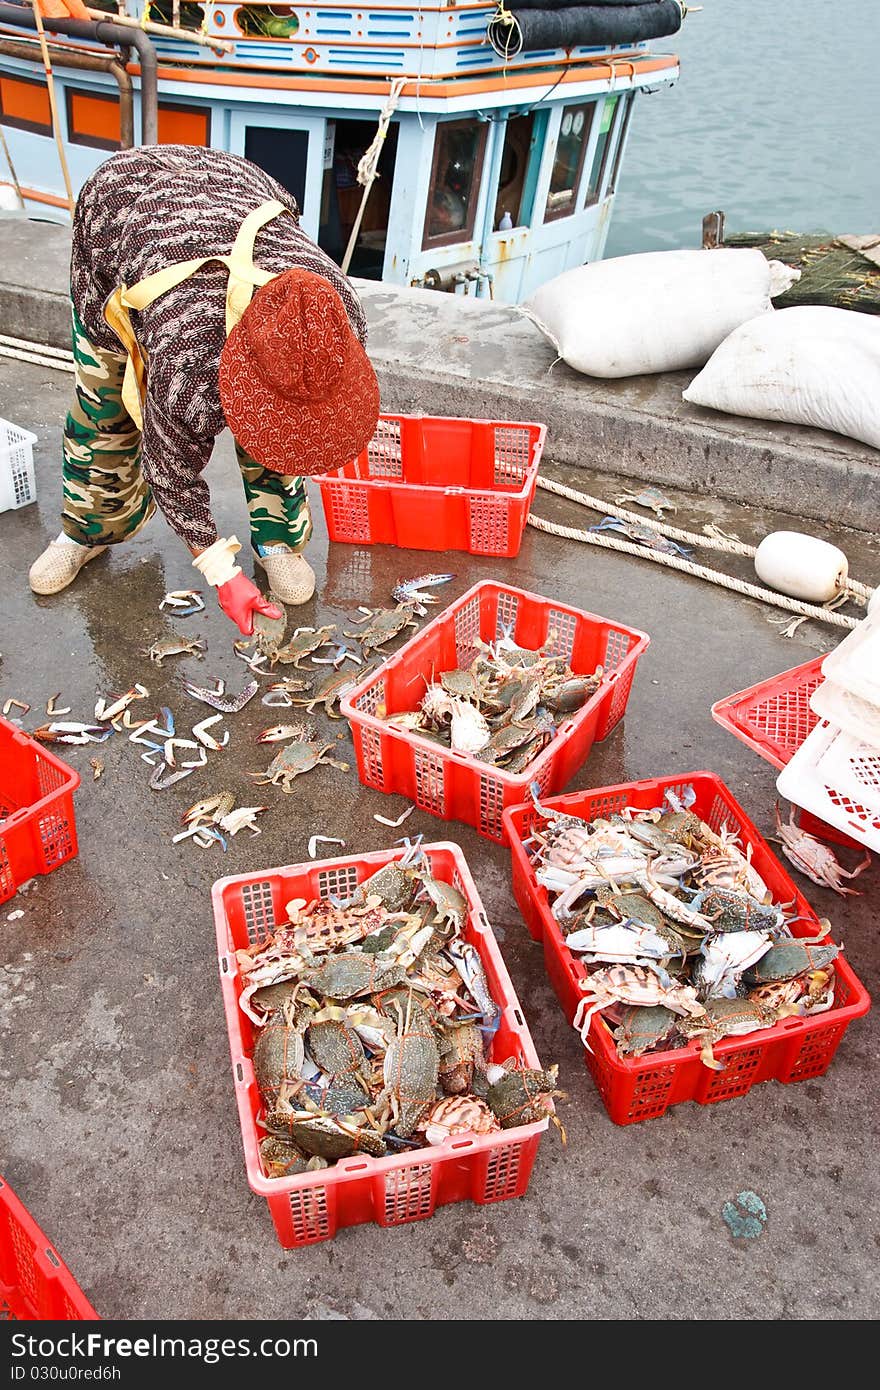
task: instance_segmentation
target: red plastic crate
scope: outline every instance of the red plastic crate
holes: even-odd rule
[[[583,1054],[611,1119],[621,1125],[661,1116],[669,1106],[688,1100],[708,1104],[746,1094],[754,1084],[773,1079],[789,1084],[824,1074],[850,1022],[869,1011],[870,997],[843,956],[836,959],[835,1003],[830,1011],[811,1017],[785,1019],[765,1031],[721,1040],[713,1049],[725,1070],[715,1073],[700,1061],[700,1045],[692,1040],[683,1048],[620,1059],[609,1029],[598,1014],[593,1017],[589,1035],[591,1049]],[[752,847],[752,862],[778,903],[794,903],[801,919],[791,925],[792,934],[810,936],[818,931],[818,918],[732,794],[715,774],[704,771],[583,791],[551,799],[543,804],[588,819],[620,812],[625,805],[645,810],[661,804],[667,788],[679,794],[691,786],[697,794],[692,810],[716,831],[724,824],[739,835],[743,848]],[[532,938],[543,941],[546,969],[569,1022],[574,1018],[588,970],[569,950],[553,916],[546,890],[538,884],[522,842],[542,819],[530,802],[504,812],[505,831],[511,848],[514,894]]]
[[[624,715],[637,663],[650,639],[641,632],[584,611],[499,583],[485,582],[474,586],[416,635],[341,702],[341,710],[350,722],[361,782],[388,793],[399,793],[435,816],[469,823],[485,836],[501,843],[503,807],[523,801],[533,780],[545,795],[564,787],[587,757],[595,739],[603,740]],[[416,708],[427,683],[449,668],[469,666],[477,652],[475,639],[495,640],[512,624],[512,636],[519,645],[564,656],[577,674],[592,673],[600,663],[607,673],[598,690],[580,710],[563,719],[554,738],[521,775],[510,773],[443,747],[409,731],[394,729],[375,715],[382,708],[389,712]]]
[[[486,1135],[455,1135],[440,1144],[381,1159],[358,1154],[319,1172],[272,1180],[263,1175],[258,1148],[262,1131],[256,1126],[261,1104],[251,1061],[254,1029],[238,1005],[242,988],[234,952],[262,939],[287,920],[285,905],[294,897],[350,896],[359,882],[402,854],[400,849],[298,865],[217,880],[212,891],[222,990],[248,1177],[251,1190],[267,1199],[279,1242],[288,1249],[332,1238],[340,1228],[372,1221],[385,1227],[427,1218],[440,1206],[469,1199],[482,1205],[525,1194],[541,1134],[547,1128],[547,1120]],[[479,951],[492,993],[501,1010],[501,1023],[491,1042],[490,1059],[500,1062],[513,1055],[526,1067],[539,1067],[534,1044],[463,854],[453,843],[424,845],[434,876],[453,882],[467,899],[469,908],[465,936]]]
[[[48,873],[78,852],[72,792],[80,785],[80,775],[52,753],[4,719],[0,718],[0,904],[12,897],[21,885],[36,874]]]
[[[97,1320],[98,1315],[40,1228],[4,1179],[0,1178],[0,1320]]]
[[[510,557],[517,555],[534,493],[547,428],[537,423],[381,414],[375,437],[361,454],[338,470],[316,476],[331,540],[360,545],[383,544],[418,550],[455,551]]]
[[[805,663],[716,702],[711,711],[715,721],[781,771],[820,720],[810,707],[810,697],[823,680],[822,667],[824,656],[820,655]],[[798,822],[803,830],[824,839],[856,849],[864,848],[839,830],[803,809],[798,807]]]

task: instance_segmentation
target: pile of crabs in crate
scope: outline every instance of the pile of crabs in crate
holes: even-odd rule
[[[831,923],[824,921],[810,940],[792,935],[792,926],[803,919],[794,902],[778,903],[733,829],[724,822],[717,833],[687,806],[696,796],[667,789],[660,805],[646,809],[624,806],[619,812],[589,820],[560,811],[547,811],[526,842],[536,882],[546,890],[567,951],[587,968],[573,1022],[588,1047],[591,1019],[600,1012],[621,1057],[679,1048],[697,1038],[705,1065],[721,1071],[712,1046],[722,1038],[753,1033],[771,1027],[784,1017],[815,1015],[833,1007],[837,946],[827,941]]]
[[[260,944],[236,952],[243,990],[237,1003],[258,1030],[251,1060],[263,1108],[260,1156],[268,1177],[284,1177],[328,1167],[328,1163],[360,1152],[376,1157],[438,1143],[456,1133],[488,1134],[543,1118],[553,1094],[557,1071],[490,1062],[487,1043],[498,1030],[503,1004],[495,999],[479,952],[465,936],[468,900],[452,882],[436,877],[426,851],[413,844],[400,859],[373,871],[346,900],[293,898],[286,905],[288,921]]]

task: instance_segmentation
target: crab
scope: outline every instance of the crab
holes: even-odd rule
[[[556,1124],[565,1143],[565,1132],[554,1112],[552,1098],[565,1095],[556,1088],[559,1067],[554,1064],[547,1070],[510,1067],[509,1063],[503,1068],[495,1068],[500,1074],[493,1077],[487,1093],[488,1104],[503,1129],[534,1123],[548,1117]]]
[[[706,1009],[698,1000],[696,990],[691,986],[674,983],[669,977],[643,966],[625,965],[613,965],[593,973],[580,982],[584,992],[571,1023],[589,1051],[588,1035],[593,1015],[615,1003],[652,1006],[661,1004],[678,1014],[701,1019],[705,1017]]]
[[[330,751],[336,744],[332,742],[325,744],[318,742],[294,742],[281,749],[264,773],[252,773],[248,775],[259,785],[269,784],[281,787],[282,792],[289,794],[293,791],[292,784],[296,777],[308,772],[320,764],[330,765],[345,771],[349,771],[349,764],[329,756]]]
[[[385,1088],[381,1099],[389,1102],[393,1127],[398,1137],[406,1138],[413,1134],[436,1096],[440,1062],[440,1053],[428,1015],[409,993],[405,1002],[396,996],[391,999],[390,1006],[397,1017],[397,1033],[386,1051],[383,1069]]]
[[[344,630],[342,635],[360,640],[364,655],[385,645],[392,640],[408,627],[418,627],[415,615],[415,603],[399,603],[395,609],[381,609],[373,611],[363,621],[368,624],[358,632]]]
[[[289,1095],[302,1087],[301,1073],[305,1056],[303,1035],[300,1029],[288,1021],[290,1005],[285,1003],[280,1012],[273,1014],[260,1031],[253,1052],[253,1063],[254,1073],[263,1103],[267,1110],[272,1108],[283,1087]]]
[[[439,1080],[442,1088],[447,1095],[460,1095],[471,1091],[475,1070],[485,1073],[483,1035],[475,1022],[465,1022],[444,1028],[440,1041],[440,1059]]]
[[[795,825],[793,809],[786,824],[782,822],[778,803],[776,809],[776,823],[783,854],[801,872],[819,886],[827,886],[840,895],[858,895],[858,890],[842,885],[841,878],[853,879],[862,873],[871,864],[871,856],[867,851],[863,861],[850,871],[844,869],[828,846]]]
[[[298,670],[302,660],[330,643],[337,630],[336,624],[317,628],[298,628],[285,646],[276,650],[274,660],[286,665],[291,664]]]
[[[182,654],[191,654],[202,660],[206,649],[206,643],[200,639],[189,641],[182,637],[176,637],[158,640],[152,644],[147,653],[151,661],[159,667],[162,667],[164,660],[172,656]]]
[[[818,945],[810,941],[796,938],[782,938],[776,940],[766,952],[745,971],[744,980],[750,986],[793,979],[809,971],[822,970],[833,962],[840,952],[840,948],[834,944]]]
[[[285,1136],[308,1153],[329,1160],[336,1160],[361,1151],[380,1157],[386,1150],[385,1143],[379,1134],[356,1123],[353,1115],[342,1117],[316,1113],[305,1109],[297,1110],[283,1100],[266,1117],[266,1126],[272,1134]]]
[[[427,610],[426,605],[434,605],[440,601],[436,596],[422,592],[423,588],[435,587],[451,581],[455,576],[449,573],[428,573],[406,580],[399,580],[391,595],[395,602],[412,604],[416,613],[420,616],[426,616]]]
[[[615,498],[615,504],[620,505],[626,502],[631,502],[650,510],[661,519],[666,511],[677,512],[677,507],[659,488],[652,486],[647,486],[637,492],[633,490],[627,491]]]
[[[749,999],[734,999],[722,998],[709,1001],[702,1016],[680,1019],[677,1025],[678,1031],[687,1039],[696,1039],[702,1043],[700,1056],[703,1064],[715,1071],[722,1071],[725,1065],[714,1057],[713,1044],[726,1036],[739,1036],[772,1027],[783,1014],[798,1012],[794,1006],[784,1006],[780,1009],[770,1008]]]
[[[294,1176],[302,1172],[319,1170],[328,1167],[327,1161],[317,1155],[309,1158],[290,1140],[273,1135],[269,1135],[260,1142],[260,1156],[267,1178],[281,1178]]]
[[[619,1025],[612,1032],[619,1056],[637,1057],[667,1040],[676,1022],[677,1016],[672,1010],[663,1005],[645,1006],[632,1005],[624,1009]]]
[[[291,696],[290,704],[304,707],[309,713],[313,713],[316,705],[322,704],[326,715],[333,719],[338,719],[342,716],[334,711],[334,707],[373,671],[371,670],[359,671],[355,673],[335,670],[319,681],[313,692],[299,696]]]
[[[439,1144],[452,1135],[465,1133],[484,1134],[499,1131],[502,1125],[485,1102],[472,1095],[448,1095],[434,1105],[422,1119],[417,1128],[424,1133],[428,1144]]]
[[[754,967],[771,948],[771,937],[767,931],[734,930],[719,933],[704,942],[692,972],[692,978],[704,1001],[721,997],[736,998],[739,980],[745,972]]]
[[[253,640],[259,652],[270,659],[270,662],[274,665],[285,634],[287,622],[286,611],[279,604],[281,615],[278,619],[261,612],[255,613],[253,629]]]
[[[661,961],[670,956],[674,948],[666,936],[638,922],[625,920],[610,925],[592,923],[580,927],[566,936],[566,945],[569,950],[591,962],[595,961],[636,964],[642,963],[645,959]]]

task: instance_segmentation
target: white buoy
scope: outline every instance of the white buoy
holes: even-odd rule
[[[848,560],[839,548],[823,540],[802,533],[790,531],[777,531],[766,536],[757,548],[754,560],[755,571],[762,582],[788,596],[814,603],[825,603],[835,598],[845,590],[848,574]]]

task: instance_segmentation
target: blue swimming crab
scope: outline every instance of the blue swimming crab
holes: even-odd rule
[[[368,624],[359,631],[343,631],[343,636],[359,639],[364,655],[385,645],[392,640],[408,627],[419,627],[415,617],[415,605],[411,603],[400,603],[395,609],[367,611],[367,615],[359,621]]]
[[[322,764],[330,765],[344,771],[349,771],[349,764],[328,755],[335,746],[335,742],[303,742],[295,741],[280,750],[265,772],[247,774],[258,784],[280,786],[282,792],[289,794],[293,791],[292,782],[299,776]]]

